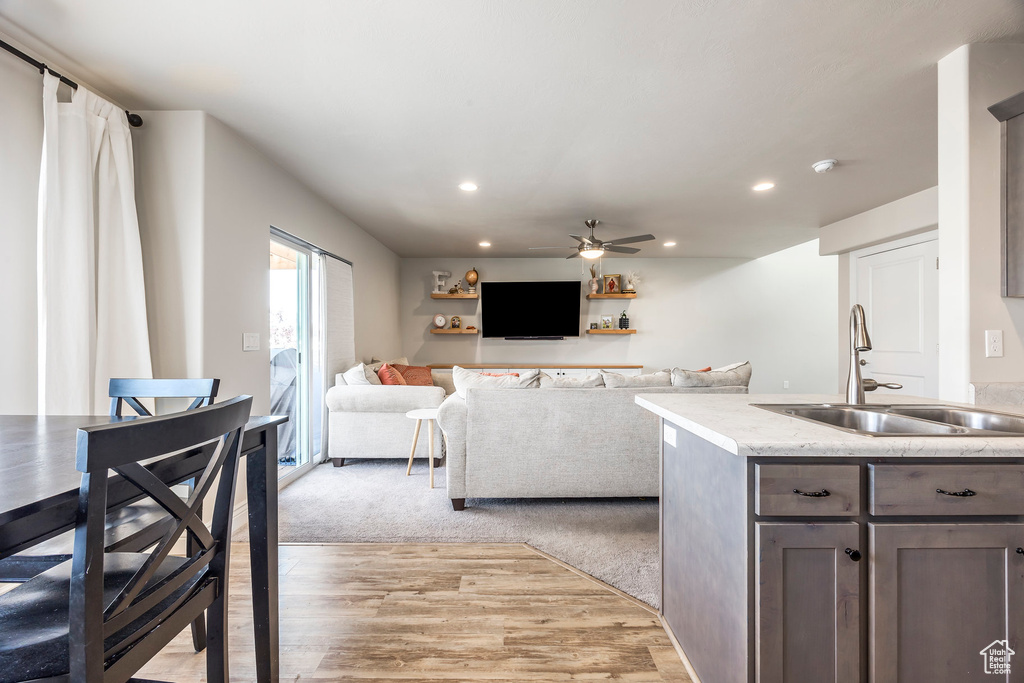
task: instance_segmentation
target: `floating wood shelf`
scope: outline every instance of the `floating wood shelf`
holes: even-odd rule
[[[453,329],[450,328],[446,329],[431,329],[430,332],[432,334],[475,334],[479,333],[479,329]]]
[[[586,332],[588,334],[636,334],[637,330],[633,328],[629,329],[587,329]]]
[[[463,293],[459,294],[439,293],[431,293],[431,299],[479,299],[479,293]]]
[[[588,294],[585,298],[589,300],[598,299],[635,299],[637,295],[636,293],[613,293],[609,294]]]

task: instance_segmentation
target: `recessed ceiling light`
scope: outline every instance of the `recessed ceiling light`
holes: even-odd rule
[[[752,190],[760,192],[772,189],[776,185],[772,182],[762,182],[753,186]]]
[[[480,248],[481,247],[490,247],[491,245],[491,243],[486,241],[483,241],[479,243]]]
[[[479,188],[475,183],[471,182],[462,182],[458,187],[462,190],[467,192],[471,192],[475,191]]]
[[[669,242],[665,242],[663,246],[666,247],[672,247],[676,246],[676,242],[672,241],[667,241]]]

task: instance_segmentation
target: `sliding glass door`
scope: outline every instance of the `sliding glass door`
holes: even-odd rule
[[[279,428],[279,477],[285,477],[319,460],[322,425],[323,367],[321,259],[307,248],[280,236],[270,238],[269,287],[270,332],[270,389],[272,414],[289,416],[288,422]]]

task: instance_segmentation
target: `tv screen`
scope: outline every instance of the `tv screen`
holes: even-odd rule
[[[483,338],[548,338],[579,337],[580,331],[581,285],[579,281],[544,281],[540,282],[481,282],[481,302],[482,308],[481,325]]]

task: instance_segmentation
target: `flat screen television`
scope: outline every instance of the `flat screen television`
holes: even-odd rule
[[[566,337],[580,337],[581,285],[580,281],[540,281],[536,282],[481,282],[481,333],[484,338],[530,339],[558,339]]]

